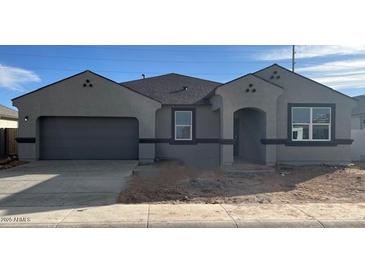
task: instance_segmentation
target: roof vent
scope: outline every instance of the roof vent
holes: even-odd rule
[[[183,86],[182,89],[177,90],[173,91],[170,91],[170,93],[179,93],[177,92],[187,91],[188,90],[188,86]]]

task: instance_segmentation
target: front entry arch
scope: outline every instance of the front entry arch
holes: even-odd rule
[[[235,111],[233,116],[234,122],[234,150],[234,162],[248,162],[262,164],[266,164],[266,146],[261,143],[261,139],[266,138],[266,113],[258,108],[243,108]]]

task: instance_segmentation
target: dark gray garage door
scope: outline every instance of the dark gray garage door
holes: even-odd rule
[[[96,159],[138,159],[138,143],[139,139],[138,128],[138,121],[134,118],[75,117],[43,117],[39,119],[40,155],[40,159],[72,159],[79,160],[84,159],[91,160]]]

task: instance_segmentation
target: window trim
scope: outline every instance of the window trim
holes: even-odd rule
[[[196,142],[196,134],[195,136],[196,130],[196,112],[195,108],[189,107],[172,107],[171,110],[171,136],[170,143],[173,144],[195,144]],[[188,111],[192,113],[192,117],[191,134],[191,139],[176,139],[176,117],[175,112],[179,112],[180,111]]]
[[[312,144],[329,143],[336,139],[335,134],[336,115],[335,117],[336,110],[336,104],[310,103],[288,103],[288,117],[287,132],[287,136],[288,144]],[[330,108],[330,123],[313,123],[312,118],[313,108]],[[292,123],[293,119],[293,108],[310,108],[310,123]],[[293,140],[292,129],[293,125],[299,125],[304,124],[309,125],[309,139],[305,140]],[[313,135],[313,125],[329,125],[329,139],[312,139]]]
[[[175,130],[174,139],[176,141],[192,141],[193,116],[193,112],[190,110],[175,110],[174,113],[174,132]],[[176,122],[177,117],[176,113],[188,113],[190,114],[191,122],[190,124],[177,124],[177,120]],[[177,138],[177,128],[180,127],[189,127],[190,129],[190,134],[189,138]]]

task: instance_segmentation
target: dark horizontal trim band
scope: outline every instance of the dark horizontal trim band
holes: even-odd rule
[[[36,142],[36,138],[32,137],[17,137],[16,140],[18,143],[34,143]]]
[[[352,139],[337,139],[330,141],[293,141],[286,139],[261,139],[261,143],[267,145],[273,145],[282,144],[288,146],[328,146],[347,145],[351,145],[353,141]]]
[[[285,144],[287,141],[287,139],[261,139],[261,143],[266,145],[267,144]]]
[[[168,138],[143,138],[139,139],[140,144],[141,143],[160,143],[179,144],[188,144],[186,145],[193,144],[203,143],[220,144],[233,144],[235,140],[231,139],[209,138],[196,138],[195,140],[189,141],[179,141]]]

